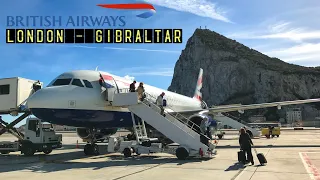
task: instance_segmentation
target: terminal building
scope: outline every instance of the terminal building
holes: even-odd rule
[[[312,109],[313,110],[301,108],[290,108],[286,110],[286,122],[288,125],[295,126],[316,127],[320,127],[320,119],[317,118],[320,117],[320,111]]]
[[[302,112],[300,108],[290,108],[292,109],[288,109],[286,113],[286,119],[288,124],[291,124],[297,122],[302,121]]]

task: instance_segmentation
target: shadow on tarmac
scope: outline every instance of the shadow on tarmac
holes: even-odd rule
[[[235,171],[240,169],[244,169],[245,167],[242,163],[236,162],[236,163],[228,167],[225,171]]]
[[[96,156],[88,156],[84,155],[83,151],[79,151],[75,152],[69,152],[63,153],[46,155],[44,154],[37,154],[31,157],[16,155],[12,155],[0,156],[0,161],[3,161],[0,165],[0,173],[9,172],[21,171],[25,171],[45,173],[55,172],[73,169],[88,168],[94,170],[98,170],[107,167],[115,167],[138,166],[143,166],[148,165],[145,168],[153,167],[168,163],[178,165],[176,166],[182,165],[186,163],[199,162],[208,160],[210,159],[200,159],[192,158],[185,160],[179,160],[174,156],[166,157],[152,156],[134,156],[129,158],[125,158],[122,154],[107,154]],[[97,162],[91,162],[96,160],[104,158],[106,160]],[[78,160],[76,162],[71,160]]]

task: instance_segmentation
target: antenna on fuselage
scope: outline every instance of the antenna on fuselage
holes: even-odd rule
[[[96,71],[98,71],[98,65],[95,70]]]

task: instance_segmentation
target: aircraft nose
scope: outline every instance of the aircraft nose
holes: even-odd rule
[[[31,109],[44,108],[50,108],[50,104],[51,106],[53,104],[53,100],[57,97],[56,96],[53,91],[49,88],[44,88],[39,90],[30,97],[27,100],[26,104],[27,108],[33,110]]]

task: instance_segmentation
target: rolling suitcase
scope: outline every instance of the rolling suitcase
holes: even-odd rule
[[[266,163],[267,163],[267,161],[263,153],[258,153],[256,149],[254,148],[256,155],[257,153],[257,157],[258,159],[260,164],[263,165]]]
[[[238,162],[240,162],[245,163],[246,159],[246,157],[244,151],[240,150],[239,152],[238,150]]]

